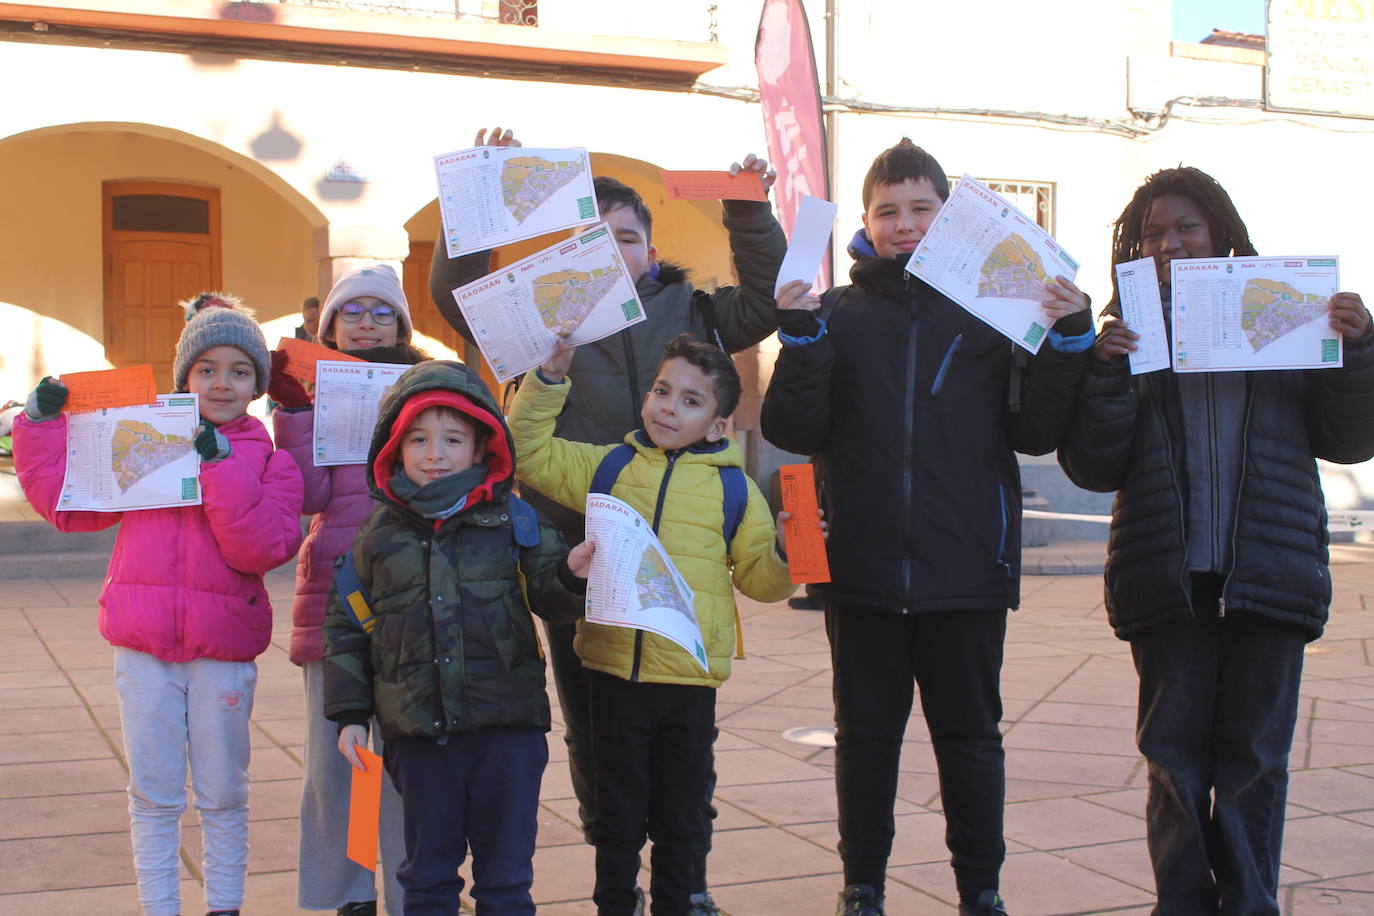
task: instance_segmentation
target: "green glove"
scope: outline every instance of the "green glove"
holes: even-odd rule
[[[43,378],[27,400],[25,410],[27,417],[34,422],[45,422],[56,418],[68,399],[68,388],[54,380],[50,376]]]
[[[228,439],[211,423],[203,423],[193,441],[194,447],[204,462],[213,462],[225,459],[231,454],[231,446]]]

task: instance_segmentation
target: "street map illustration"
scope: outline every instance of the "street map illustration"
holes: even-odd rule
[[[125,493],[143,478],[192,451],[194,447],[191,438],[164,433],[147,422],[125,419],[116,424],[111,440],[111,465],[115,481],[121,493]]]
[[[565,269],[538,276],[531,282],[534,301],[545,324],[552,332],[561,336],[569,335],[580,326],[585,318],[607,294],[611,292],[624,274],[616,264],[602,268],[593,268],[590,272],[571,269]]]
[[[696,622],[693,608],[684,602],[682,593],[677,587],[672,573],[667,567],[659,553],[651,548],[644,550],[635,578],[638,599],[643,608],[655,607],[673,610],[682,615],[695,626]]]
[[[1328,297],[1302,292],[1286,282],[1270,278],[1249,278],[1246,282],[1241,299],[1242,311],[1241,322],[1243,331],[1254,352],[1258,352],[1296,329],[1325,315],[1328,309]]]
[[[507,160],[502,167],[501,182],[504,203],[518,223],[522,223],[560,189],[574,180],[584,172],[583,162],[577,160],[561,161],[551,161],[542,157],[523,156]]]
[[[1040,257],[1029,242],[1018,233],[1010,233],[998,244],[985,260],[981,268],[977,293],[978,298],[1025,299],[1045,302],[1049,297],[1045,287],[1049,280]]]

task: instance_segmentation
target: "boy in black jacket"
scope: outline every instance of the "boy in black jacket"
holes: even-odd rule
[[[917,682],[935,751],[961,914],[1005,914],[997,888],[1005,847],[1002,835],[1004,780],[999,683],[1007,609],[1019,605],[1020,481],[1014,450],[1038,455],[1054,450],[1071,419],[1074,397],[1093,337],[1086,296],[1063,277],[1049,287],[1045,310],[1054,327],[1041,351],[1020,368],[1012,342],[903,269],[949,192],[945,173],[929,154],[905,140],[875,158],[863,185],[864,226],[851,243],[853,285],[810,296],[806,282],[789,283],[778,292],[781,350],[762,411],[762,434],[781,449],[814,456],[830,534],[828,545],[832,583],[816,587],[823,597],[832,658],[837,736],[836,766],[840,843],[846,882],[837,913],[852,916],[882,916],[886,864],[892,845],[899,753]]]

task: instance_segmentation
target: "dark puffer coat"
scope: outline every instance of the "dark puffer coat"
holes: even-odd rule
[[[350,617],[334,593],[324,625],[325,716],[340,724],[365,724],[375,710],[385,738],[440,736],[447,733],[506,727],[550,728],[543,659],[519,578],[522,572],[532,607],[562,623],[581,616],[583,581],[572,576],[565,562],[567,550],[553,528],[541,522],[538,546],[517,549],[507,502],[514,477],[514,445],[488,390],[475,373],[457,362],[428,361],[409,369],[382,401],[369,455],[368,480],[376,505],[360,529],[352,549],[359,577],[370,593],[377,624],[370,636]],[[436,389],[460,393],[489,415],[500,430],[486,445],[491,496],[436,524],[395,499],[375,465],[407,398]]]
[[[1116,491],[1106,565],[1106,606],[1113,629],[1123,640],[1153,625],[1199,613],[1255,613],[1304,627],[1312,639],[1322,634],[1331,594],[1326,513],[1315,458],[1351,464],[1374,456],[1374,335],[1346,345],[1343,369],[1251,372],[1247,377],[1243,433],[1243,461],[1233,539],[1233,560],[1219,608],[1192,608],[1187,563],[1187,487],[1182,402],[1173,370],[1132,377],[1126,360],[1093,361],[1087,370],[1073,427],[1059,453],[1060,464],[1076,485],[1101,492]]]

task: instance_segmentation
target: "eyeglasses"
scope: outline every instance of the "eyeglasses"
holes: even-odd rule
[[[340,319],[349,323],[358,323],[364,314],[369,314],[374,322],[379,325],[389,325],[395,322],[399,311],[389,304],[381,303],[369,306],[356,302],[348,302],[339,307],[338,312]]]

